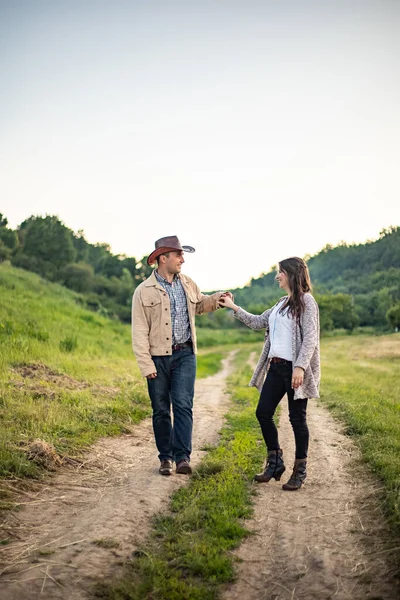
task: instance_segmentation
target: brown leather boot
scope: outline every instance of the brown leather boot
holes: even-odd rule
[[[273,477],[277,481],[279,481],[286,468],[283,461],[283,453],[281,449],[268,452],[267,462],[265,468],[263,472],[255,475],[254,480],[258,482],[263,482],[268,483]]]
[[[294,491],[300,489],[306,477],[306,471],[307,459],[296,459],[294,465],[293,471],[291,476],[287,483],[282,486],[282,489],[288,491]]]

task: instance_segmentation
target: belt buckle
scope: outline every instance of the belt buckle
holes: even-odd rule
[[[180,344],[176,344],[172,346],[172,350],[175,351],[180,350],[184,348],[192,345],[192,342],[190,341],[188,341]]]

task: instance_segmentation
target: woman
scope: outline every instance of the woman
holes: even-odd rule
[[[309,397],[319,397],[320,367],[319,344],[319,311],[317,303],[311,294],[312,288],[308,268],[304,260],[296,256],[281,261],[275,278],[286,293],[274,306],[260,315],[254,315],[237,306],[229,296],[220,297],[220,305],[232,309],[238,319],[253,329],[266,329],[264,346],[250,385],[258,388],[260,395],[256,413],[268,451],[266,466],[263,472],[254,476],[257,482],[267,482],[274,478],[278,482],[285,470],[282,450],[279,445],[278,434],[273,418],[276,409],[285,392],[288,398],[289,416],[294,434],[296,451],[293,472],[288,482],[282,486],[284,490],[296,490],[300,489],[306,477],[306,470],[309,434],[306,418],[307,403]]]

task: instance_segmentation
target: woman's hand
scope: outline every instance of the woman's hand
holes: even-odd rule
[[[293,371],[291,384],[293,389],[297,389],[298,388],[303,384],[304,376],[304,370],[300,367],[295,367]]]
[[[229,292],[225,292],[227,293],[222,294],[220,298],[219,299],[219,305],[220,307],[229,308],[233,309],[236,313],[239,307],[233,302],[233,297],[231,293]]]

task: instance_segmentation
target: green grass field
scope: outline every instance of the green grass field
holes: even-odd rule
[[[132,426],[150,413],[146,385],[138,370],[131,348],[130,327],[83,309],[78,295],[60,286],[46,282],[35,275],[3,264],[0,268],[0,478],[40,477],[49,468],[56,468],[61,457],[79,457],[87,446],[102,436],[117,435],[131,430]],[[217,598],[219,586],[232,578],[233,566],[228,551],[237,545],[246,533],[240,524],[243,517],[251,514],[251,481],[255,465],[261,466],[265,452],[254,412],[258,397],[257,390],[246,387],[251,373],[246,360],[251,350],[260,351],[262,343],[244,344],[254,339],[243,331],[216,331],[199,328],[198,377],[204,377],[219,370],[222,359],[232,347],[240,348],[234,373],[229,382],[232,404],[219,446],[211,449],[186,488],[179,490],[171,499],[171,515],[155,519],[154,532],[137,560],[128,567],[125,577],[114,585],[98,588],[98,596],[112,599],[149,597],[156,588],[159,598]],[[399,501],[400,479],[400,420],[399,385],[400,334],[377,336],[365,334],[356,336],[340,335],[322,339],[322,402],[345,423],[348,432],[359,445],[365,460],[383,485],[382,501],[395,535],[400,533]],[[46,461],[33,451],[35,440],[40,440],[55,451],[45,454]],[[13,506],[0,490],[0,509]]]
[[[359,444],[363,457],[377,477],[383,482],[385,490],[384,501],[386,512],[395,529],[400,533],[400,345],[400,333],[380,336],[346,336],[322,340],[322,400],[347,426],[346,430]]]
[[[132,351],[130,327],[83,309],[79,295],[63,287],[44,280],[32,273],[1,264],[0,272],[0,477],[20,477],[39,476],[43,467],[56,466],[59,457],[77,457],[83,449],[100,437],[120,434],[131,430],[132,425],[150,414],[146,383],[140,374]],[[233,337],[228,333],[216,332],[212,349],[200,349],[198,360],[198,379],[218,371],[223,354],[219,344],[228,344],[240,338],[240,332]],[[203,348],[209,337],[209,330],[198,328],[199,344]],[[35,440],[40,440],[51,446],[38,446]],[[244,330],[243,339],[249,339]]]
[[[149,413],[145,387],[132,353],[128,327],[85,310],[79,304],[79,296],[62,287],[48,282],[31,273],[2,265],[0,271],[0,476],[37,476],[40,471],[40,461],[28,460],[30,445],[34,440],[39,439],[53,445],[58,454],[73,456],[82,448],[101,436],[121,434]]]

